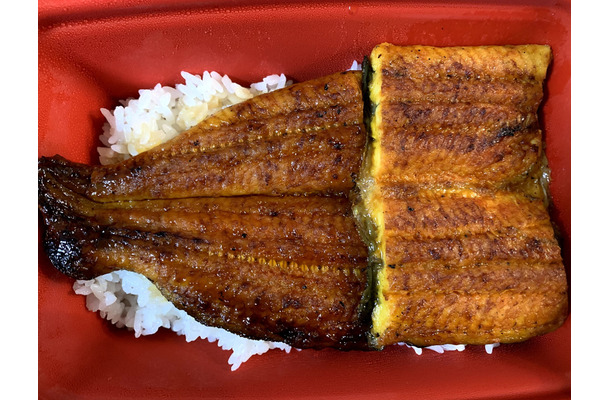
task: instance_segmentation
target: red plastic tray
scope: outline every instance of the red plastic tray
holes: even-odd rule
[[[298,82],[348,68],[354,59],[361,60],[376,44],[386,41],[397,44],[470,45],[535,43],[552,45],[554,55],[541,114],[552,177],[553,217],[561,231],[568,275],[570,270],[571,216],[570,212],[571,6],[570,1],[506,2],[502,5],[473,1],[393,2],[226,2],[114,1],[39,1],[39,156],[59,154],[76,161],[97,163],[96,147],[104,120],[98,108],[117,106],[117,102],[159,82],[171,85],[182,81],[180,70],[201,74],[205,69],[225,73],[243,83],[254,82],[268,74],[282,72]],[[415,398],[420,399],[569,399],[571,390],[570,319],[556,332],[520,344],[502,345],[489,356],[482,347],[468,346],[465,351],[439,354],[426,350],[419,357],[411,349],[396,346],[380,352],[294,351],[289,354],[276,350],[252,358],[233,373],[226,361],[230,354],[203,340],[190,343],[168,331],[136,339],[131,332],[115,328],[96,314],[86,310],[84,297],[72,293],[72,280],[55,271],[42,250],[39,237],[39,382],[39,397],[46,399],[172,398],[327,399]]]

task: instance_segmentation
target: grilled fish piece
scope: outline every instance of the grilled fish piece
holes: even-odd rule
[[[365,348],[370,316],[367,312],[367,248],[359,237],[347,197],[360,166],[365,141],[360,71],[340,73],[288,87],[222,110],[171,141],[116,165],[92,166],[74,163],[57,156],[39,159],[39,205],[45,227],[43,244],[54,266],[71,277],[89,279],[119,268],[137,272],[151,280],[166,298],[204,324],[223,328],[249,338],[284,342],[296,347]]]
[[[348,71],[293,85],[221,110],[194,127],[166,143],[117,164],[97,167],[90,171],[83,171],[81,179],[84,193],[90,198],[100,202],[139,199],[229,196],[256,194],[263,195],[310,194],[343,195],[350,191],[361,162],[365,137],[362,112],[361,71]],[[72,170],[73,180],[81,176],[80,169]]]
[[[562,324],[567,304],[566,278],[559,248],[544,204],[518,193],[500,191],[493,193],[463,190],[443,192],[423,190],[403,197],[383,190],[385,217],[384,235],[386,264],[379,276],[378,286],[383,292],[375,318],[380,343],[399,339],[420,346],[447,343],[478,344],[521,341],[557,328]]]
[[[367,249],[358,234],[347,197],[301,196],[257,196],[147,200],[136,201],[96,202],[70,188],[71,182],[51,158],[39,161],[39,206],[45,227],[43,243],[53,265],[66,275],[79,279],[90,279],[120,268],[140,273],[153,282],[167,299],[205,325],[223,328],[249,338],[284,342],[299,348],[333,347],[343,349],[361,349],[367,347],[366,333],[370,327],[370,310],[366,310],[367,276]]]
[[[372,317],[371,345],[377,348],[400,342],[421,346],[440,344],[480,344],[521,341],[552,330],[563,324],[568,308],[566,277],[560,250],[547,211],[544,179],[546,174],[542,137],[537,118],[537,111],[543,95],[543,83],[551,56],[550,47],[537,45],[439,48],[424,46],[401,47],[382,43],[370,55],[372,76],[368,85],[371,103],[371,137],[358,186],[359,203],[354,209],[362,232],[372,248],[375,270],[375,304]]]

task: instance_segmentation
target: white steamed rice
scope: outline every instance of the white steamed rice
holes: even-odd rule
[[[120,101],[121,105],[111,111],[102,107],[101,111],[107,121],[104,125],[100,140],[104,146],[98,147],[101,164],[106,165],[129,158],[167,141],[195,125],[210,115],[225,107],[233,105],[258,95],[282,88],[290,84],[284,74],[267,76],[262,81],[251,84],[249,89],[234,82],[226,75],[222,76],[218,73],[205,71],[202,75],[194,75],[183,71],[181,74],[185,81],[173,87],[158,84],[152,89],[143,89],[139,91],[139,97]]]
[[[201,75],[194,75],[187,72],[181,72],[184,82],[173,87],[158,84],[152,89],[141,89],[138,97],[120,101],[121,105],[112,110],[100,109],[106,119],[100,139],[103,145],[98,148],[100,163],[105,165],[124,160],[150,149],[171,139],[222,108],[239,103],[255,96],[285,87],[291,84],[284,75],[270,75],[246,88],[234,82],[226,75],[206,71]],[[272,349],[278,349],[290,352],[292,348],[284,343],[250,340],[218,328],[204,326],[166,300],[152,283],[142,275],[126,271],[116,271],[90,280],[77,280],[73,286],[75,293],[86,296],[87,308],[110,321],[118,327],[126,327],[134,331],[136,337],[154,334],[161,327],[172,330],[190,342],[199,338],[214,342],[224,350],[233,350],[228,362],[233,372],[253,355],[262,354]],[[440,345],[425,348],[440,353],[447,351],[464,351],[465,345]],[[361,66],[355,60],[349,70],[360,70]],[[498,344],[484,346],[489,355]],[[402,344],[421,354],[422,348]]]
[[[156,287],[145,276],[133,272],[120,270],[103,275],[91,280],[77,280],[73,286],[75,293],[86,296],[86,305],[89,310],[95,312],[99,311],[101,317],[108,320],[120,328],[125,327],[134,331],[136,337],[155,334],[161,326],[184,336],[188,343],[199,338],[206,339],[211,343],[215,342],[224,350],[232,350],[233,352],[228,361],[233,372],[253,355],[262,354],[272,349],[280,349],[290,353],[291,347],[283,343],[252,340],[247,339],[219,328],[208,327],[198,322],[184,311],[176,308],[172,303],[165,299]]]

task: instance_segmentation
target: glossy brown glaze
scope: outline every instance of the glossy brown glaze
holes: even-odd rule
[[[286,88],[262,95],[220,111],[168,142],[120,163],[93,168],[85,189],[88,197],[97,201],[106,201],[210,196],[309,194],[346,195],[353,186],[353,180],[359,168],[365,139],[362,108],[361,75],[360,71],[349,71],[293,85]]]
[[[384,338],[400,337],[404,341],[421,346],[446,343],[479,344],[520,341],[552,330],[560,326],[567,310],[566,281],[560,250],[543,202],[510,192],[470,192],[466,196],[461,192],[441,194],[435,191],[421,191],[404,199],[391,196],[384,197],[385,216],[386,263],[384,278],[389,283],[384,295],[391,314],[400,316],[384,333]]]
[[[377,298],[373,318],[372,343],[377,349],[400,341],[422,346],[438,344],[480,344],[521,341],[557,328],[564,322],[568,308],[566,277],[560,251],[547,210],[542,173],[545,164],[541,131],[537,119],[537,111],[543,96],[543,84],[551,54],[547,46],[508,46],[437,48],[425,46],[400,47],[384,44],[375,48],[371,55],[373,70],[370,91],[374,99],[372,133],[378,147],[369,154],[370,179],[375,183],[369,188],[371,204],[377,203],[377,247],[380,266],[377,273]]]
[[[89,279],[119,268],[141,273],[157,285],[165,297],[206,325],[220,327],[250,338],[281,341],[297,347],[367,348],[368,343],[377,349],[400,341],[420,346],[439,344],[479,344],[520,341],[553,330],[562,324],[568,310],[566,278],[559,249],[546,208],[545,165],[542,136],[536,117],[551,51],[545,45],[465,48],[400,47],[381,45],[372,52],[374,78],[369,89],[373,103],[372,138],[367,145],[367,158],[362,164],[365,142],[360,72],[341,73],[288,87],[223,110],[168,143],[116,165],[96,167],[72,163],[58,156],[39,160],[39,205],[45,227],[44,246],[54,266],[71,277]],[[366,246],[360,238],[347,197],[360,170],[362,185],[353,198],[367,198],[354,208]],[[369,281],[372,265],[377,267],[374,283]],[[370,292],[376,297],[371,321]]]
[[[249,338],[281,341],[297,347],[333,347],[345,349],[366,347],[366,334],[371,316],[366,312],[367,250],[356,230],[347,196],[352,187],[362,159],[365,141],[360,71],[340,73],[295,85],[225,108],[171,141],[116,165],[92,166],[73,163],[58,156],[39,159],[39,205],[45,227],[44,246],[54,266],[71,277],[90,279],[118,268],[138,272],[150,279],[169,300],[204,324],[225,329]]]
[[[39,171],[39,205],[45,226],[44,247],[54,266],[69,276],[87,280],[120,268],[140,273],[153,282],[166,298],[204,324],[223,328],[249,338],[284,342],[297,347],[332,347],[347,349],[366,347],[366,333],[369,328],[364,295],[367,284],[367,249],[360,239],[351,214],[350,204],[346,197],[298,196],[273,197],[259,196],[106,202],[96,202],[70,189],[60,174],[42,160]]]
[[[375,73],[380,74],[381,105],[377,113],[381,128],[383,158],[377,178],[379,184],[424,185],[468,185],[500,187],[516,180],[522,180],[542,154],[542,137],[536,114],[543,95],[543,84],[547,66],[550,61],[550,50],[544,46],[441,48],[418,46],[401,48],[379,45],[370,57],[377,59],[381,66]]]

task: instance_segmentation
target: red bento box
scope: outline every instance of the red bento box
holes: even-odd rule
[[[371,2],[174,1],[40,0],[38,12],[39,67],[38,156],[62,155],[74,161],[97,163],[96,148],[104,119],[99,109],[116,107],[119,99],[137,96],[137,90],[160,83],[171,85],[182,82],[180,70],[198,74],[212,69],[243,83],[255,82],[268,74],[283,73],[297,82],[349,68],[353,60],[361,61],[376,44],[387,41],[395,44],[458,45],[549,44],[554,54],[541,113],[551,173],[552,216],[562,234],[565,263],[570,277],[571,215],[571,115],[571,5],[569,1],[507,1],[500,5],[481,1]],[[425,349],[421,356],[406,347],[393,346],[380,352],[295,350],[289,354],[276,350],[252,358],[233,373],[226,361],[231,354],[204,340],[189,343],[169,330],[136,339],[130,331],[116,328],[85,307],[84,297],[73,294],[73,281],[53,269],[39,243],[38,306],[38,371],[39,397],[45,399],[185,398],[310,399],[568,399],[571,394],[571,319],[555,332],[520,344],[502,345],[488,355],[482,347],[468,346],[465,351],[440,354]]]

